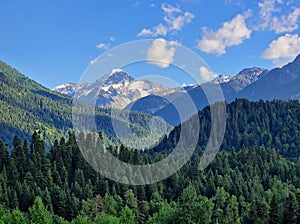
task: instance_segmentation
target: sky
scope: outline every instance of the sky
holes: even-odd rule
[[[244,68],[259,67],[270,69],[281,66],[293,60],[300,52],[299,24],[300,20],[300,1],[294,0],[185,0],[169,1],[128,0],[120,1],[115,0],[105,1],[94,0],[62,1],[54,0],[48,1],[18,0],[0,1],[0,59],[36,81],[49,88],[68,82],[78,82],[88,67],[96,63],[96,58],[104,54],[108,55],[111,50],[122,44],[139,40],[151,39],[145,53],[146,63],[123,67],[135,77],[163,74],[182,85],[189,84],[193,81],[187,79],[172,67],[181,45],[191,50],[201,58],[207,66],[200,65],[197,69],[198,74],[204,80],[208,80],[218,75],[234,75]]]

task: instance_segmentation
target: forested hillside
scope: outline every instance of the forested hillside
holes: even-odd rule
[[[98,174],[84,161],[75,141],[75,137],[72,133],[67,140],[63,138],[56,142],[48,154],[44,156],[44,144],[40,133],[35,133],[30,143],[26,141],[22,143],[18,137],[14,136],[14,146],[10,155],[4,145],[0,141],[0,184],[1,194],[0,223],[149,223],[294,223],[298,222],[300,217],[300,165],[290,162],[279,155],[276,151],[254,146],[249,148],[242,148],[238,152],[234,149],[230,152],[221,152],[207,169],[203,171],[198,171],[197,162],[201,152],[197,151],[192,160],[188,163],[176,174],[161,182],[149,185],[139,186],[128,186],[111,181]],[[151,163],[157,160],[160,156],[150,157],[122,147],[120,151],[112,148],[108,149],[122,160],[137,164]]]
[[[204,148],[210,128],[210,118],[209,107],[199,112],[201,131],[199,144],[190,162],[174,175],[163,181],[149,185],[137,186],[124,185],[110,180],[95,172],[84,159],[76,143],[75,135],[71,132],[67,139],[62,138],[54,143],[49,153],[45,155],[43,133],[35,132],[29,142],[20,140],[18,136],[14,136],[12,151],[8,153],[8,146],[0,141],[0,199],[1,205],[0,220],[6,223],[166,223],[294,223],[300,222],[300,165],[297,159],[299,155],[299,103],[295,101],[288,102],[280,101],[250,103],[245,100],[237,100],[227,106],[228,114],[228,124],[222,150],[211,164],[203,171],[198,171],[198,162]],[[159,146],[148,153],[121,147],[112,147],[106,148],[123,161],[135,164],[148,164],[162,159],[174,145],[177,128]],[[95,133],[87,135],[85,141],[102,136]],[[290,159],[283,158],[279,153]]]
[[[298,101],[291,101],[287,102],[283,100],[263,101],[253,102],[243,99],[238,99],[227,105],[227,119],[226,130],[223,143],[221,146],[221,150],[230,151],[232,147],[239,149],[244,146],[248,148],[254,145],[259,146],[263,146],[269,149],[275,148],[282,155],[295,161],[300,155],[300,105]],[[200,126],[199,137],[199,141],[198,145],[200,149],[204,149],[209,136],[211,127],[210,122],[211,121],[210,108],[206,107],[195,116],[199,116]],[[157,146],[153,151],[163,152],[167,153],[172,150],[180,133],[180,125],[172,131],[170,135],[163,140],[161,145]],[[194,129],[194,125],[191,125],[190,129]]]
[[[71,104],[72,102],[70,98],[50,91],[28,78],[9,66],[2,62],[0,62],[0,99],[1,115],[0,117],[1,139],[7,142],[11,142],[11,135],[16,134],[23,138],[27,138],[37,129],[42,130],[47,139],[47,140],[54,139],[65,132],[71,127],[70,115]]]
[[[20,73],[5,63],[0,61],[0,106],[1,110],[0,123],[0,139],[12,145],[12,140],[10,136],[17,135],[22,139],[30,139],[30,137],[35,130],[41,130],[47,145],[53,144],[54,140],[66,135],[72,128],[72,110],[73,102],[71,98],[52,91],[44,87]],[[96,116],[95,120],[97,125],[97,131],[102,131],[107,138],[109,142],[117,143],[111,120],[111,110],[96,108]],[[156,137],[154,132],[148,128],[148,124],[151,120],[152,116],[136,112],[130,113],[131,124],[130,124],[135,134],[142,136],[148,136],[150,131]],[[125,125],[127,121],[119,117],[115,119]]]

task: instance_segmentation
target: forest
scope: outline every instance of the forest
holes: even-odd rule
[[[201,126],[201,133],[198,146],[189,162],[175,174],[165,180],[152,184],[135,186],[117,183],[102,176],[94,170],[85,160],[77,144],[75,134],[71,131],[68,137],[55,140],[49,152],[45,153],[45,143],[42,131],[35,131],[30,139],[21,139],[16,135],[12,137],[13,147],[0,140],[0,223],[300,223],[300,165],[298,161],[299,153],[299,103],[295,101],[250,102],[245,100],[237,100],[231,104],[227,105],[228,119],[225,137],[221,150],[206,170],[198,171],[198,164],[209,130],[209,107],[198,113]],[[158,146],[147,153],[120,146],[111,146],[106,148],[121,160],[134,164],[151,164],[166,156],[176,142],[175,134],[181,126],[177,126]],[[92,138],[102,139],[102,133],[90,133],[82,137],[87,141]]]
[[[36,82],[30,79],[5,63],[0,60],[0,106],[1,110],[0,123],[1,134],[0,139],[12,146],[12,139],[13,135],[17,135],[22,139],[27,138],[28,140],[35,130],[41,130],[48,149],[56,138],[66,135],[73,128],[72,119],[72,110],[73,102],[72,98],[52,91],[42,86]],[[111,119],[111,110],[104,108],[95,108],[96,122],[98,131],[105,131],[106,141],[115,143],[117,141],[113,129]],[[136,134],[144,136],[148,136],[150,131],[146,128],[152,117],[146,114],[135,112],[130,113],[131,126]],[[126,122],[117,116],[116,121],[126,125]]]

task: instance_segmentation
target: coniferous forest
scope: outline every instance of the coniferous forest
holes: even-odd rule
[[[300,104],[295,101],[250,102],[246,100],[237,100],[227,106],[228,117],[225,138],[221,150],[211,164],[203,171],[198,171],[198,162],[206,143],[210,128],[209,107],[197,113],[201,124],[199,143],[190,161],[174,175],[163,181],[149,185],[135,186],[122,184],[109,180],[93,170],[83,157],[77,145],[74,133],[70,132],[68,137],[55,140],[50,151],[45,152],[45,143],[42,131],[35,131],[30,139],[21,139],[17,136],[12,136],[13,147],[0,140],[0,223],[191,223],[300,223],[300,174],[299,151],[300,137],[299,114]],[[146,153],[124,147],[111,146],[107,149],[120,159],[133,164],[149,164],[161,159],[169,153],[176,140],[175,136],[180,127],[176,127],[158,146]],[[85,135],[86,140],[93,138],[101,138],[100,132]]]

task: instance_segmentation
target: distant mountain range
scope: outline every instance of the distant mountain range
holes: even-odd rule
[[[74,97],[75,93],[78,98],[84,101],[95,103],[99,107],[109,107],[123,109],[123,108],[161,117],[169,123],[176,126],[180,121],[177,110],[173,105],[175,101],[179,106],[181,100],[184,102],[183,98],[189,95],[195,103],[197,111],[201,109],[208,104],[206,97],[202,90],[204,85],[213,85],[220,84],[226,100],[230,101],[234,99],[237,94],[247,86],[258,80],[258,79],[269,71],[261,68],[249,68],[243,70],[235,76],[219,76],[213,80],[207,83],[175,88],[168,88],[158,83],[152,82],[148,80],[134,80],[127,72],[120,69],[115,69],[101,78],[94,83],[86,83],[80,84],[68,83],[54,88],[54,91]],[[183,119],[187,119],[195,113],[196,111],[191,110],[186,113]]]
[[[108,107],[122,109],[126,107],[129,104],[139,99],[152,94],[159,95],[166,95],[176,90],[165,87],[159,83],[148,81],[150,80],[134,80],[127,72],[120,69],[113,69],[111,72],[105,75],[94,83],[85,83],[81,84],[69,83],[61,85],[53,89],[53,91],[68,95],[74,97],[75,93],[77,98],[87,102],[91,101],[95,102],[98,107],[102,108],[106,108]]]
[[[198,84],[184,87],[172,88],[165,87],[159,83],[154,82],[147,80],[136,80],[129,75],[126,71],[119,69],[113,69],[111,72],[105,75],[94,83],[84,83],[80,84],[74,83],[69,83],[63,84],[54,88],[53,91],[73,97],[76,93],[78,98],[96,100],[96,106],[101,107],[116,107],[120,109],[130,106],[136,101],[145,97],[162,96],[167,96],[168,99],[176,99],[180,94],[204,85]],[[245,88],[245,87],[258,80],[261,75],[266,74],[268,70],[260,68],[249,68],[243,70],[235,76],[218,76],[207,84],[213,84],[220,83],[226,98],[233,98],[237,93]],[[147,98],[147,102],[150,103],[150,102]]]
[[[115,107],[128,109],[162,117],[166,121],[172,125],[176,125],[180,123],[179,115],[177,110],[174,105],[180,105],[184,106],[184,99],[187,95],[193,99],[197,110],[201,110],[204,106],[208,105],[207,97],[203,91],[204,87],[213,88],[214,85],[219,84],[223,91],[224,97],[227,102],[231,102],[237,98],[245,98],[254,101],[262,99],[266,100],[279,99],[300,99],[300,55],[294,61],[283,67],[270,70],[255,67],[244,69],[235,76],[219,76],[210,82],[183,87],[175,88],[168,88],[156,83],[146,80],[135,80],[125,71],[117,69],[106,75],[100,80],[93,84],[73,84],[69,83],[57,87],[53,90],[73,97],[75,92],[82,99],[92,98],[98,107]],[[194,111],[190,113],[186,113],[183,118],[185,120],[192,116]]]
[[[224,98],[228,103],[234,100],[239,92],[241,91],[247,86],[253,83],[258,80],[268,72],[268,70],[260,68],[249,68],[243,70],[235,76],[220,76],[209,82],[185,87],[179,91],[165,96],[164,97],[170,100],[174,104],[171,103],[160,109],[154,112],[152,115],[162,117],[166,121],[174,126],[179,124],[181,122],[186,120],[193,115],[196,111],[185,111],[180,117],[174,105],[178,105],[179,108],[184,108],[186,103],[186,98],[190,97],[193,101],[197,110],[201,110],[202,109],[209,104],[207,97],[203,89],[205,88],[213,90],[219,84],[224,94]],[[148,104],[149,105],[147,97],[137,100],[134,108],[143,108],[143,104]],[[138,111],[149,112],[146,110],[136,110]]]
[[[281,68],[276,68],[270,71],[264,75],[258,80],[245,88],[237,94],[237,97],[242,98],[246,98],[250,100],[255,101],[262,99],[264,100],[281,99],[287,100],[290,99],[299,99],[300,91],[300,54],[294,61],[286,65]]]

